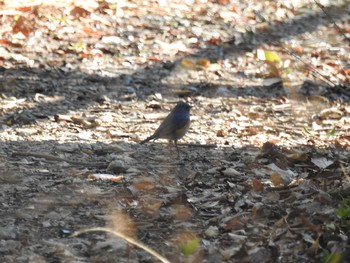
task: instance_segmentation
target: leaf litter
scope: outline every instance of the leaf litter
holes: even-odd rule
[[[43,3],[26,1],[5,1],[0,12],[3,27],[0,32],[0,164],[1,198],[0,253],[3,262],[95,262],[154,262],[152,255],[108,234],[97,232],[71,237],[67,236],[79,230],[106,227],[148,246],[171,262],[349,262],[349,171],[348,167],[349,89],[348,44],[324,16],[314,1],[168,1],[117,1],[60,1]],[[179,99],[186,99],[192,106],[190,131],[180,142],[180,157],[162,141],[144,146],[136,144],[158,127],[159,123]],[[322,3],[340,26],[347,32],[349,17],[346,0],[335,3]]]

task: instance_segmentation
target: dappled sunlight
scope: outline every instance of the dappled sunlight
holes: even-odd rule
[[[129,237],[135,238],[136,236],[137,230],[137,226],[133,220],[127,213],[120,211],[114,211],[110,216],[109,223],[109,227],[115,231],[119,232]]]
[[[0,34],[0,228],[1,255],[4,262],[164,262],[168,263],[257,262],[349,262],[349,171],[350,126],[348,45],[346,36],[338,31],[334,21],[343,32],[348,32],[349,2],[342,0],[325,3],[322,8],[313,1],[239,1],[217,0],[156,1],[70,0],[51,1],[30,0],[26,1],[4,1],[0,8],[1,27]],[[187,102],[190,106],[190,125],[187,133],[180,133],[188,123],[188,116],[176,115],[170,122],[172,136],[152,136],[172,109]],[[167,141],[177,139],[177,148]]]

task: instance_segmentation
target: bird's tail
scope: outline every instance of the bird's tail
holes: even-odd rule
[[[154,133],[153,135],[140,142],[140,144],[142,144],[146,143],[151,140],[154,139],[158,138],[157,137]]]

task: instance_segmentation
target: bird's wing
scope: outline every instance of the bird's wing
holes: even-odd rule
[[[164,120],[161,124],[159,128],[156,130],[155,135],[158,137],[166,137],[183,128],[187,125],[189,120],[187,116],[185,115],[181,115],[169,114]]]

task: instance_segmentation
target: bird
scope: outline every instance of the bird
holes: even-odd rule
[[[191,107],[188,103],[184,102],[179,102],[169,114],[163,121],[155,132],[150,136],[144,140],[139,143],[143,144],[153,139],[154,140],[162,138],[163,139],[168,139],[170,143],[173,140],[177,149],[177,141],[183,137],[187,132],[189,128],[190,124],[190,114],[189,114]]]

